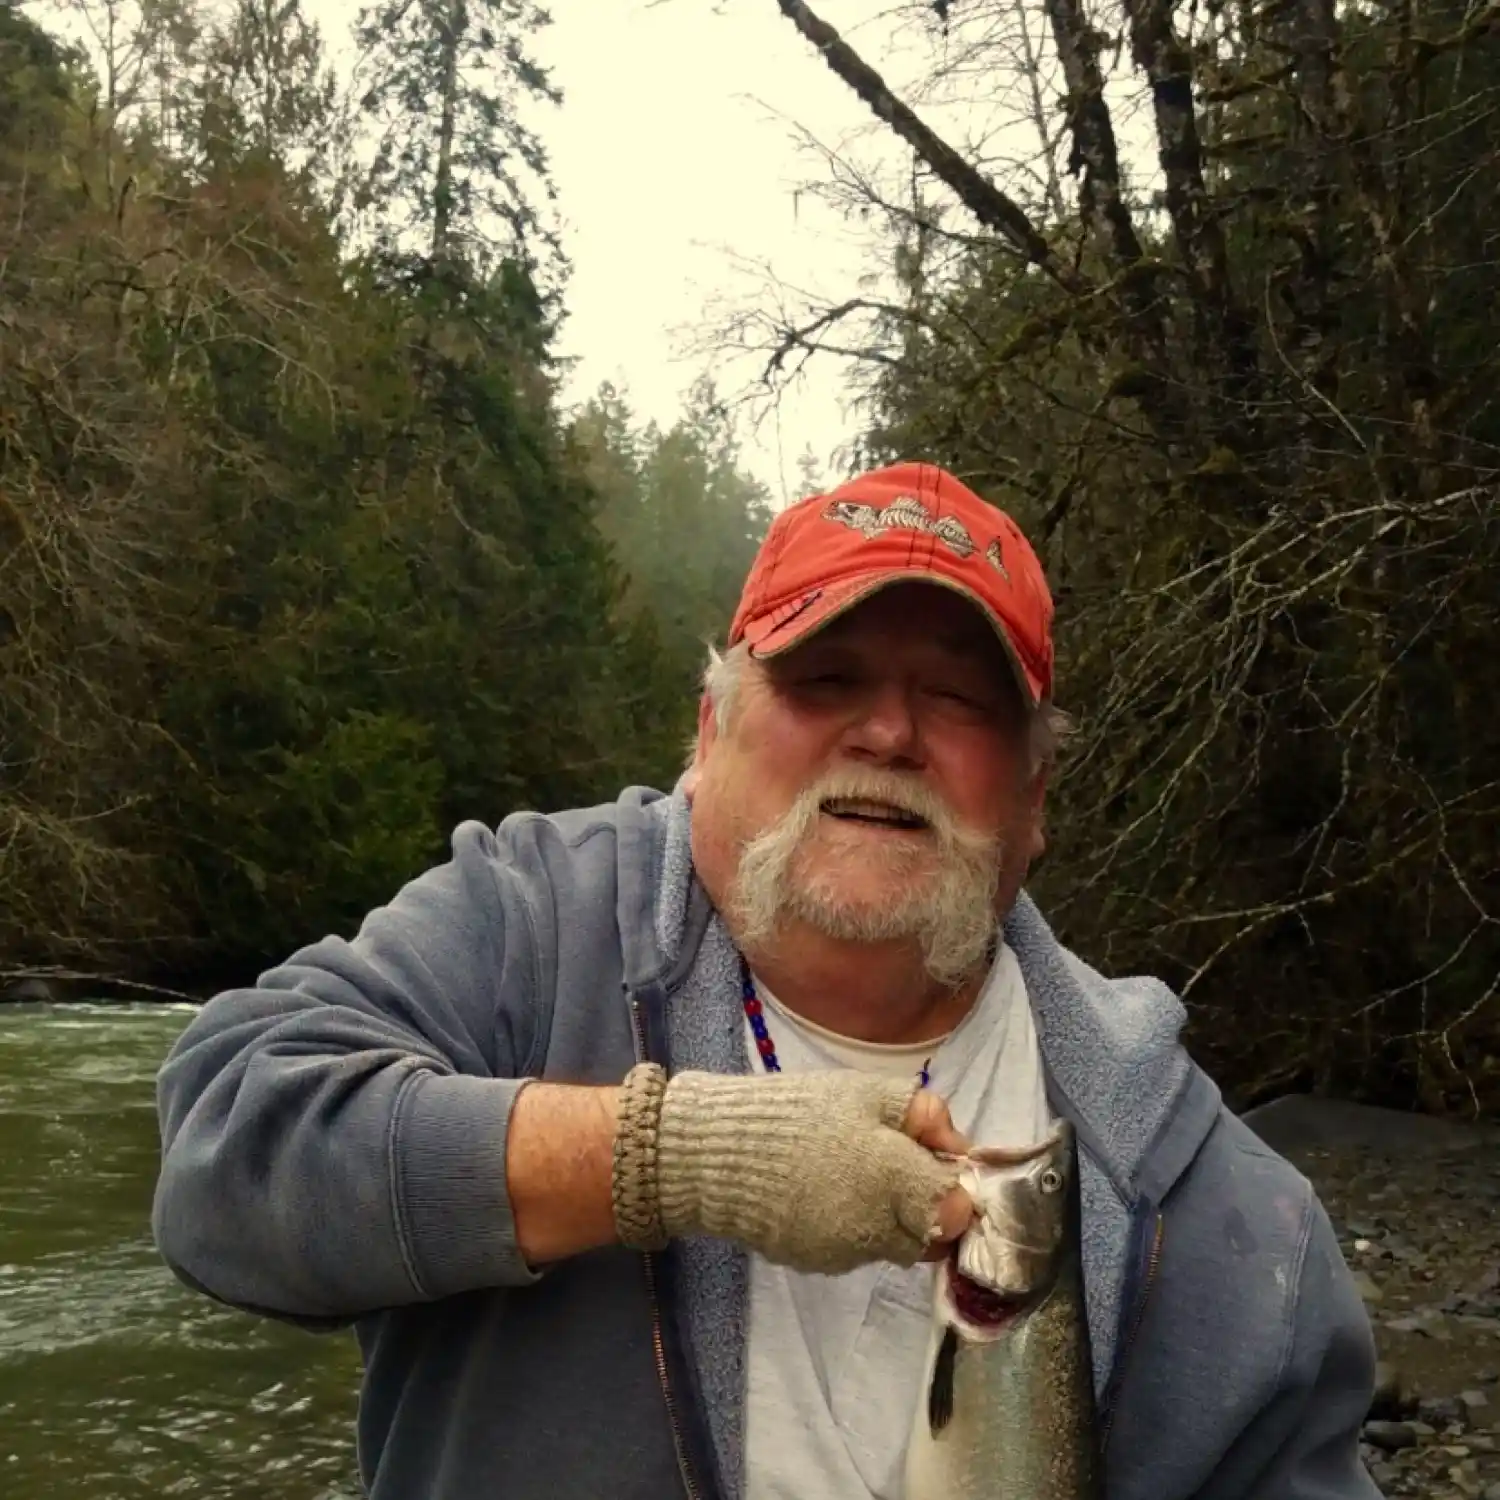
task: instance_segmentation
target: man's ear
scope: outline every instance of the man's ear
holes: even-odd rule
[[[1045,800],[1050,767],[1043,766],[1032,779],[1028,794],[1029,808],[1029,858],[1032,862],[1039,859],[1046,849],[1045,815]]]
[[[717,724],[712,704],[706,693],[700,696],[698,715],[696,745],[692,761],[680,780],[680,784],[687,799],[691,802],[701,777],[706,757],[717,737]]]
[[[1029,795],[1031,799],[1033,810],[1040,813],[1044,804],[1051,769],[1049,765],[1043,764],[1032,777]]]

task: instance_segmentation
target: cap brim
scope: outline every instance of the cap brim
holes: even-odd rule
[[[906,570],[884,570],[845,579],[836,584],[824,587],[810,603],[790,616],[765,615],[746,623],[742,635],[756,659],[773,659],[800,644],[865,600],[894,583],[916,581],[945,588],[969,601],[989,621],[1001,643],[1015,679],[1033,708],[1041,701],[1041,684],[1023,663],[1005,621],[975,592],[955,581],[922,569]]]

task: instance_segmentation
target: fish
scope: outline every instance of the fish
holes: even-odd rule
[[[1069,1121],[1057,1121],[1049,1138],[1019,1149],[973,1148],[962,1161],[960,1181],[976,1202],[977,1221],[936,1269],[926,1377],[907,1450],[904,1500],[1103,1500],[1103,1469],[1082,1273],[1080,1197],[1075,1133]]]

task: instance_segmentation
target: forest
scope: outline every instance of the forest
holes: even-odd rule
[[[670,431],[640,424],[610,389],[564,421],[556,402],[559,257],[545,222],[546,157],[506,99],[550,87],[524,54],[525,7],[475,13],[463,37],[389,26],[374,12],[385,95],[358,101],[380,132],[369,160],[336,148],[351,132],[316,30],[295,0],[246,0],[225,12],[102,2],[88,16],[114,49],[92,63],[15,8],[0,10],[0,673],[4,752],[0,800],[0,964],[209,981],[353,922],[436,857],[457,820],[600,799],[631,780],[671,783],[691,724],[704,642],[723,626],[769,511],[764,491],[739,471],[724,412],[706,387]],[[434,118],[428,111],[459,46],[491,94],[456,91]]]
[[[1102,969],[1160,974],[1188,1001],[1194,1048],[1240,1104],[1303,1088],[1469,1116],[1500,1113],[1500,507],[1500,5],[1456,0],[913,0],[888,7],[922,76],[899,82],[804,0],[773,3],[907,155],[898,181],[831,150],[817,192],[876,236],[890,277],[832,303],[769,295],[718,330],[724,344],[760,358],[768,390],[810,360],[841,361],[864,418],[851,467],[919,456],[945,464],[1019,519],[1045,559],[1058,601],[1060,700],[1078,724],[1050,797],[1051,844],[1033,888],[1062,937]],[[298,0],[73,0],[90,44],[40,6],[0,6],[0,973],[77,971],[189,986],[241,974],[321,930],[343,930],[441,852],[453,822],[607,798],[625,783],[669,784],[680,766],[705,642],[719,637],[773,502],[741,463],[732,411],[706,380],[670,429],[639,421],[615,390],[565,412],[554,346],[568,288],[537,108],[557,93],[530,46],[546,15],[527,0],[429,0],[369,7],[357,27],[371,79],[350,97]],[[950,127],[974,99],[1007,117],[993,139]]]

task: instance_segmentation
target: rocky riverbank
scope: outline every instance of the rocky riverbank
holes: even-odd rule
[[[128,1003],[201,1003],[211,997],[213,990],[192,992],[105,975],[71,971],[27,972],[0,969],[0,1005],[44,1005]]]
[[[1332,1217],[1372,1318],[1382,1363],[1381,1387],[1365,1430],[1367,1464],[1386,1497],[1420,1496],[1425,1500],[1500,1500],[1500,1133],[1377,1110],[1300,1100],[1279,1102],[1250,1122],[1314,1181]]]

